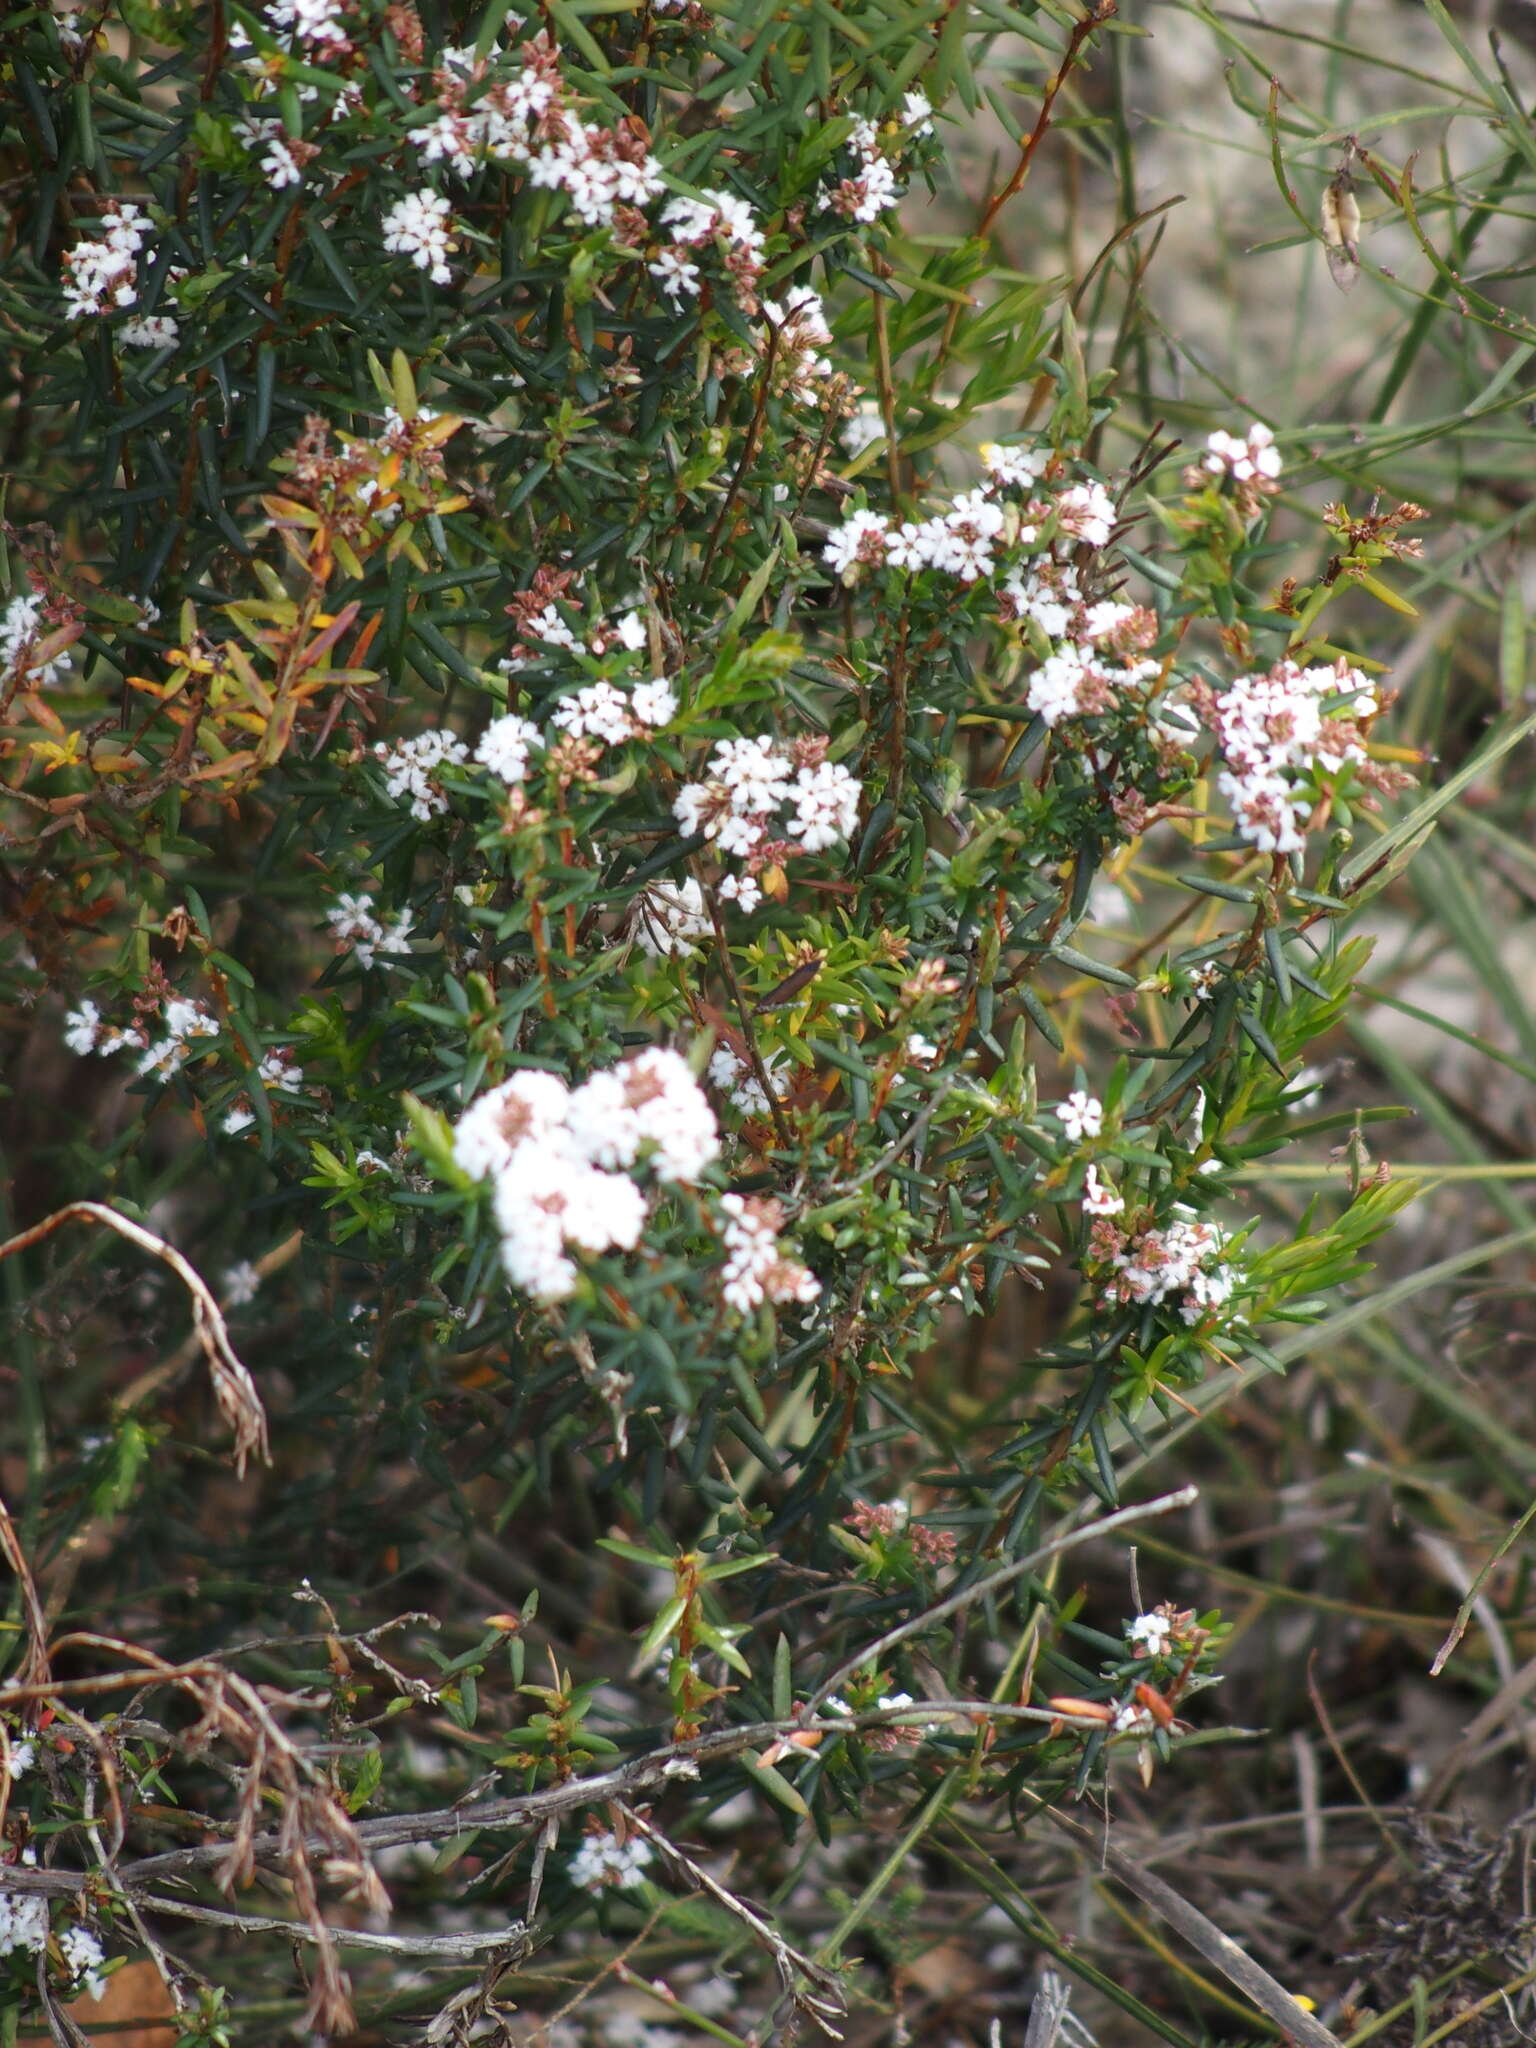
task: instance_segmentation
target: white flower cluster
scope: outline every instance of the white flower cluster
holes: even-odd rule
[[[627,697],[606,680],[591,684],[560,700],[551,713],[552,724],[574,737],[588,737],[616,746],[649,730],[666,726],[676,714],[679,700],[663,678],[656,678],[639,686]]]
[[[720,1206],[726,1218],[722,1230],[728,1258],[722,1275],[722,1297],[728,1306],[745,1314],[765,1301],[810,1303],[820,1295],[820,1284],[806,1267],[785,1254],[778,1235],[783,1212],[776,1200],[727,1194],[721,1197]]]
[[[638,895],[630,912],[633,930],[645,952],[654,957],[669,957],[692,950],[695,941],[708,937],[712,928],[700,883],[691,877],[679,884],[663,881],[653,882]],[[714,1079],[714,1059],[719,1057],[718,1049],[711,1061],[711,1078]]]
[[[66,318],[97,317],[132,306],[137,294],[137,254],[150,233],[150,224],[140,207],[129,201],[115,201],[99,220],[100,240],[83,240],[64,253]]]
[[[1013,445],[988,442],[980,446],[978,454],[994,488],[1030,488],[1042,474],[1048,458],[1046,451]]]
[[[713,244],[720,252],[743,310],[750,314],[757,311],[756,286],[763,267],[764,233],[747,203],[724,189],[706,189],[701,200],[678,195],[669,201],[661,216],[661,227],[669,232],[669,246],[663,246],[648,266],[664,294],[678,304],[700,292],[700,269],[688,253]]]
[[[646,206],[663,191],[660,166],[630,125],[608,128],[589,126],[567,105],[556,46],[542,33],[517,49],[518,68],[509,75],[496,75],[497,53],[479,56],[472,48],[443,50],[435,77],[437,118],[407,131],[425,163],[442,162],[455,177],[468,178],[482,161],[492,160],[524,170],[534,187],[564,191],[579,217],[590,226],[614,226],[620,209]]]
[[[702,781],[686,784],[675,799],[674,812],[684,833],[702,833],[722,853],[759,865],[771,850],[821,852],[849,836],[856,825],[862,786],[843,766],[811,757],[816,749],[801,746],[799,764],[770,737],[738,737],[717,743]],[[743,878],[728,877],[721,893],[735,898],[745,911],[755,908],[762,895],[750,873]]]
[[[260,168],[270,188],[276,191],[298,187],[302,182],[305,163],[314,152],[314,147],[288,135],[280,118],[247,115],[237,123],[235,132],[251,154],[260,154]]]
[[[822,557],[846,585],[855,581],[862,568],[891,566],[914,573],[931,567],[969,584],[990,573],[995,565],[994,549],[1005,530],[1005,511],[978,490],[955,497],[949,511],[920,522],[893,523],[885,513],[860,509],[827,537]]]
[[[843,446],[850,459],[856,459],[870,447],[886,437],[886,426],[878,400],[863,400],[841,428],[840,437]]]
[[[1133,1649],[1140,1655],[1148,1657],[1162,1657],[1168,1652],[1172,1638],[1172,1618],[1166,1613],[1156,1610],[1138,1615],[1126,1630],[1126,1636]]]
[[[722,1043],[711,1054],[708,1069],[708,1079],[743,1116],[768,1116],[771,1108],[769,1097],[751,1066],[739,1057],[729,1045]],[[770,1052],[763,1060],[763,1070],[775,1095],[782,1093],[783,1075],[783,1056]]]
[[[1148,1229],[1112,1257],[1117,1276],[1110,1288],[1111,1297],[1127,1304],[1157,1305],[1181,1295],[1180,1313],[1187,1324],[1194,1324],[1230,1299],[1236,1281],[1231,1267],[1210,1264],[1219,1258],[1227,1240],[1214,1224],[1175,1219],[1166,1230]]]
[[[404,954],[408,949],[408,937],[415,918],[408,907],[399,909],[386,923],[374,915],[373,898],[366,894],[343,892],[325,916],[338,945],[350,949],[364,971],[372,968],[379,953]]]
[[[114,1053],[130,1042],[129,1034],[106,1023],[97,1004],[91,998],[82,998],[78,1006],[66,1013],[63,1036],[66,1047],[78,1056],[100,1055],[105,1056]]]
[[[1098,1099],[1081,1090],[1075,1090],[1054,1111],[1067,1139],[1075,1143],[1100,1135],[1103,1125],[1103,1105]]]
[[[12,598],[0,614],[0,680],[18,676],[26,684],[45,687],[55,683],[68,671],[67,656],[37,662],[34,651],[38,642],[46,637],[46,622],[43,618],[43,598],[37,593],[19,593]]]
[[[451,204],[446,198],[426,188],[403,195],[382,217],[383,245],[387,252],[408,255],[416,268],[428,272],[435,284],[446,285],[453,279],[448,257],[456,245],[451,236]]]
[[[514,714],[507,714],[492,722],[482,735],[474,750],[474,759],[509,786],[521,783],[527,776],[531,748],[544,746],[543,734],[533,723]]]
[[[397,801],[408,798],[411,815],[424,822],[447,812],[448,800],[441,785],[440,772],[444,766],[461,766],[469,759],[466,744],[445,729],[437,728],[395,743],[378,742],[373,750],[383,769],[388,796]]]
[[[566,1298],[576,1287],[578,1271],[568,1252],[635,1248],[645,1217],[645,1195],[631,1174],[647,1163],[661,1180],[694,1183],[719,1154],[719,1130],[707,1100],[680,1054],[652,1047],[593,1077],[573,1092],[555,1073],[528,1068],[479,1098],[461,1118],[454,1133],[454,1160],[473,1178],[491,1180],[504,1264],[512,1283],[545,1303]]]
[[[36,1746],[30,1739],[10,1741],[7,1766],[8,1776],[12,1782],[17,1782],[34,1766],[36,1758]]]
[[[567,1869],[572,1884],[591,1889],[624,1889],[638,1884],[653,1858],[652,1847],[643,1838],[633,1837],[622,1843],[614,1833],[607,1831],[584,1837]]]
[[[763,300],[762,311],[774,338],[773,378],[776,389],[808,406],[816,403],[834,371],[830,359],[818,352],[833,340],[821,297],[811,286],[796,286],[781,301]]]
[[[1083,605],[1074,566],[1043,554],[1026,581],[1020,554],[1041,551],[1046,523],[1064,544],[1103,547],[1110,540],[1117,516],[1115,504],[1104,486],[1096,482],[1068,484],[1057,478],[1046,493],[1013,510],[998,501],[999,493],[1033,488],[1046,470],[1046,455],[1035,449],[987,443],[980,452],[987,475],[983,487],[954,496],[948,510],[921,521],[897,523],[881,512],[860,508],[828,535],[822,558],[845,584],[853,584],[864,570],[892,567],[912,573],[934,569],[970,586],[989,579],[1000,569],[1008,573],[1002,588],[1004,616],[1034,616],[1037,605],[1053,607],[1046,615],[1053,638],[1065,631]],[[1107,617],[1098,628],[1102,638],[1113,629]],[[1102,612],[1131,612],[1131,607],[1098,607]]]
[[[1207,450],[1201,466],[1215,476],[1231,475],[1239,483],[1272,483],[1281,475],[1282,463],[1272,430],[1260,423],[1253,423],[1244,440],[1219,429],[1208,437]]]
[[[7,1891],[0,1887],[0,1956],[20,1950],[36,1954],[44,1950],[49,1939],[50,1924],[47,1900],[44,1895]],[[26,1852],[26,1860],[34,1860],[30,1852]]]
[[[194,998],[169,997],[165,1004],[162,1019],[163,1038],[145,1048],[137,1062],[137,1072],[141,1075],[155,1075],[164,1082],[179,1070],[189,1056],[191,1041],[201,1037],[217,1036],[221,1028],[217,1018],[202,1004]],[[97,1051],[116,1050],[112,1045],[98,1045]]]
[[[80,1923],[64,1929],[60,1937],[60,1948],[64,1964],[75,1986],[88,1992],[93,2000],[100,2001],[106,1989],[106,1981],[100,1969],[105,1959],[101,1942],[90,1929]]]
[[[509,787],[524,782],[528,775],[534,750],[546,751],[558,735],[615,746],[648,736],[673,721],[680,703],[672,684],[658,675],[626,693],[605,679],[589,684],[557,700],[550,713],[551,732],[512,712],[493,720],[473,748],[473,760]],[[374,751],[384,770],[387,794],[396,801],[407,800],[412,815],[425,822],[448,811],[448,799],[440,778],[442,767],[463,767],[472,759],[469,747],[455,735],[439,727],[406,740],[376,743]],[[380,938],[359,915],[357,936],[376,945]],[[602,642],[611,645],[614,638],[634,652],[633,643],[623,638],[628,620]],[[572,647],[579,644],[560,620],[561,629]]]
[[[1238,833],[1262,851],[1288,855],[1302,851],[1312,802],[1300,780],[1318,768],[1334,774],[1346,763],[1367,759],[1356,721],[1373,717],[1381,704],[1371,680],[1341,657],[1337,663],[1302,669],[1285,659],[1263,674],[1241,678],[1213,701],[1209,717],[1226,763],[1217,784],[1231,806]],[[1330,710],[1329,700],[1344,700]]]
[[[869,224],[900,204],[895,170],[883,152],[875,123],[867,118],[857,118],[845,145],[858,161],[859,170],[823,191],[818,202],[819,210],[835,212],[844,219]],[[921,122],[933,111],[923,97],[923,112],[914,125],[922,132]]]

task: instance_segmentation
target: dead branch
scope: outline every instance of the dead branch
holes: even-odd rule
[[[31,1248],[67,1223],[81,1221],[103,1224],[172,1268],[192,1296],[195,1333],[207,1359],[216,1403],[234,1434],[234,1463],[242,1477],[250,1454],[270,1463],[266,1417],[249,1372],[233,1349],[221,1310],[206,1282],[173,1246],[105,1203],[77,1202],[64,1207],[0,1244],[0,1261]]]

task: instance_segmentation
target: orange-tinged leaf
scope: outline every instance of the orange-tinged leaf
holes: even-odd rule
[[[255,768],[258,764],[258,754],[252,750],[244,750],[228,754],[221,759],[207,762],[191,772],[187,779],[193,781],[233,776]]]
[[[457,433],[463,424],[462,417],[444,414],[424,425],[419,420],[413,423],[416,430],[412,437],[418,444],[433,447],[440,446]]]
[[[311,529],[317,528],[321,525],[320,515],[311,508],[291,500],[275,495],[262,495],[260,502],[276,524],[291,523]]]

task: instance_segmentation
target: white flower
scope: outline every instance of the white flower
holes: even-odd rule
[[[496,1177],[510,1169],[516,1150],[527,1138],[542,1143],[563,1127],[570,1093],[558,1076],[540,1069],[522,1069],[495,1088],[479,1096],[455,1127],[453,1154],[456,1165],[474,1178]]]
[[[857,458],[869,446],[885,437],[886,427],[877,404],[865,403],[845,423],[841,432],[842,444],[850,458]]]
[[[68,1049],[79,1056],[87,1056],[97,1051],[102,1029],[101,1014],[96,1002],[84,997],[77,1008],[68,1012],[65,1019],[64,1041]]]
[[[629,701],[610,682],[598,681],[561,700],[552,711],[552,724],[575,737],[587,736],[615,745],[624,743],[634,733],[634,718]]]
[[[232,1307],[244,1306],[254,1299],[260,1287],[262,1277],[256,1265],[248,1260],[241,1260],[225,1270],[223,1278],[223,1293],[224,1305]]]
[[[864,509],[856,511],[839,527],[832,530],[823,546],[823,559],[845,583],[853,582],[861,568],[883,566],[887,558],[887,537],[891,523],[884,514]]]
[[[664,728],[676,716],[679,700],[671,685],[665,678],[655,677],[651,681],[637,685],[632,694],[630,703],[633,714],[643,725],[655,729]]]
[[[621,618],[614,630],[620,645],[629,651],[638,652],[645,648],[648,637],[646,625],[638,611],[632,609]]]
[[[33,656],[34,645],[47,635],[47,623],[43,617],[43,597],[34,593],[22,593],[13,597],[0,615],[0,678],[18,672],[25,681],[41,686],[52,685],[68,671],[67,655],[39,665]]]
[[[349,46],[345,23],[347,9],[341,0],[266,0],[265,12],[270,26],[278,31],[287,30],[295,40],[314,49],[327,45],[334,50],[344,50]]]
[[[1203,467],[1213,475],[1229,474],[1239,482],[1272,482],[1280,477],[1282,461],[1271,430],[1261,423],[1253,423],[1244,440],[1219,430],[1209,435]]]
[[[509,713],[494,721],[481,737],[474,750],[474,758],[508,785],[521,783],[527,776],[530,749],[544,744],[539,728],[524,718]]]
[[[325,917],[339,946],[351,947],[360,966],[366,970],[372,967],[378,952],[403,952],[415,916],[408,908],[400,909],[387,926],[374,916],[370,896],[343,892]]]
[[[179,339],[179,328],[176,319],[165,316],[144,316],[125,322],[117,331],[118,339],[125,345],[149,349],[175,348]]]
[[[589,1889],[625,1889],[640,1883],[646,1868],[654,1858],[650,1843],[637,1836],[621,1843],[613,1832],[606,1832],[585,1836],[567,1868],[572,1884]]]
[[[1003,586],[1011,616],[1034,620],[1050,640],[1062,640],[1069,633],[1074,615],[1082,600],[1078,575],[1074,566],[1043,559],[1031,567],[1028,577],[1017,571]]]
[[[1054,507],[1060,528],[1065,533],[1096,547],[1105,546],[1110,539],[1116,517],[1115,503],[1101,484],[1092,483],[1069,487],[1056,498]]]
[[[1150,1710],[1139,1705],[1125,1704],[1116,1710],[1112,1724],[1113,1732],[1143,1735],[1152,1733],[1156,1725]]]
[[[19,1781],[35,1764],[36,1754],[35,1744],[29,1740],[11,1741],[7,1769],[11,1782]]]
[[[741,737],[717,743],[709,765],[710,774],[729,792],[733,809],[740,815],[754,815],[772,810],[787,794],[791,767],[770,737]]]
[[[1120,885],[1108,877],[1098,876],[1090,888],[1086,910],[1086,921],[1097,926],[1112,926],[1121,925],[1129,921],[1133,913],[1130,898]]]
[[[267,140],[260,167],[274,192],[302,184],[303,171],[287,141],[281,133],[271,135]]]
[[[449,284],[452,274],[446,259],[454,246],[449,231],[451,208],[448,199],[426,188],[403,196],[383,217],[385,251],[409,255],[417,268],[429,272],[435,284]]]
[[[721,898],[734,900],[741,911],[748,914],[756,910],[762,901],[762,890],[752,875],[729,873],[720,881],[718,892]]]
[[[295,1093],[301,1091],[303,1084],[303,1073],[301,1068],[289,1062],[284,1052],[275,1049],[269,1051],[262,1057],[258,1069],[258,1078],[266,1087],[279,1089]]]
[[[49,1938],[50,1924],[47,1898],[43,1895],[0,1891],[0,1956],[20,1949],[35,1954],[45,1950]]]
[[[944,537],[943,521],[931,520],[919,523],[905,522],[885,535],[886,557],[890,566],[913,573],[935,566],[937,549]]]
[[[921,90],[913,89],[905,92],[903,103],[903,124],[919,136],[933,134],[933,108],[926,95]]]
[[[1100,1182],[1096,1165],[1090,1164],[1087,1169],[1082,1197],[1083,1213],[1093,1216],[1106,1217],[1121,1213],[1125,1206],[1124,1200],[1108,1185]]]
[[[657,279],[663,293],[677,303],[698,295],[700,275],[699,267],[687,257],[681,248],[663,248],[648,266],[650,274]]]
[[[1075,1143],[1086,1137],[1097,1137],[1103,1129],[1103,1104],[1097,1099],[1078,1089],[1071,1094],[1056,1109],[1055,1113],[1067,1138]]]
[[[601,1166],[632,1166],[644,1151],[660,1178],[694,1183],[720,1153],[719,1129],[706,1097],[681,1054],[664,1048],[648,1048],[606,1073],[595,1075],[571,1097],[567,1123],[583,1155]]]
[[[680,884],[663,881],[652,882],[637,898],[632,915],[635,934],[648,955],[666,957],[692,950],[694,941],[709,936],[712,929],[700,882],[690,877]]]
[[[1053,727],[1065,718],[1076,716],[1086,709],[1087,690],[1093,678],[1082,650],[1072,642],[1056,650],[1031,676],[1025,693],[1028,707]]]
[[[454,1135],[454,1160],[467,1174],[493,1180],[493,1205],[502,1236],[503,1264],[512,1283],[545,1303],[565,1298],[577,1285],[578,1271],[569,1250],[634,1249],[645,1220],[645,1195],[629,1171],[647,1162],[661,1178],[694,1181],[719,1152],[719,1132],[707,1100],[679,1054],[652,1047],[613,1069],[593,1076],[573,1094],[557,1076],[542,1070],[523,1070],[481,1098],[461,1117]]]
[[[1137,1616],[1125,1632],[1128,1640],[1140,1656],[1160,1657],[1166,1654],[1172,1638],[1172,1623],[1167,1615],[1154,1611]]]
[[[1035,482],[1045,467],[1046,451],[988,442],[981,445],[979,455],[993,488],[1027,488]]]
[[[790,796],[796,812],[786,828],[807,852],[823,851],[850,835],[856,826],[862,785],[842,765],[823,761],[816,768],[801,768]]]
[[[1191,968],[1188,976],[1190,993],[1199,1001],[1209,1000],[1221,978],[1218,962],[1213,961],[1203,961]]]
[[[907,1036],[904,1049],[907,1058],[919,1066],[929,1066],[939,1057],[940,1049],[936,1043],[927,1039],[919,1033],[913,1032]]]

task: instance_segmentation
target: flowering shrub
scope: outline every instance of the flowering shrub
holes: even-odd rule
[[[5,148],[42,160],[5,287],[30,399],[15,423],[0,634],[13,1030],[49,1107],[16,1221],[91,1198],[186,1256],[226,1309],[251,1382],[232,1381],[211,1296],[176,1351],[185,1273],[130,1268],[121,1242],[27,1240],[28,1500],[7,1554],[33,1601],[0,1706],[9,1771],[0,1966],[15,1997],[58,2002],[149,1942],[204,2039],[252,2006],[394,2039],[475,2039],[527,1954],[558,1936],[570,1961],[662,1924],[693,1962],[729,1957],[732,2040],[785,2000],[829,2032],[853,1980],[841,1950],[885,1885],[859,1816],[958,1784],[1004,1813],[1178,1758],[1183,1703],[1214,1678],[1220,1623],[1158,1603],[1128,1620],[1066,1601],[1047,1562],[1122,1504],[1118,1469],[1283,1321],[1317,1316],[1401,1197],[1361,1174],[1342,1213],[1283,1237],[1250,1232],[1233,1176],[1298,1132],[1301,1058],[1346,1002],[1364,950],[1333,927],[1388,869],[1345,857],[1403,771],[1380,741],[1381,662],[1323,637],[1324,609],[1413,548],[1418,508],[1326,513],[1276,594],[1267,522],[1286,475],[1266,427],[1125,444],[1108,369],[1089,375],[1071,316],[1044,287],[989,279],[989,234],[934,246],[903,227],[975,96],[963,13],[895,39],[879,6],[515,10],[311,0],[199,9],[124,3],[21,13]],[[1048,1327],[1003,1384],[964,1384],[944,1367],[955,1329],[1034,1289]],[[226,1416],[247,1399],[239,1485],[212,1472],[196,1333]],[[836,1874],[805,1942],[774,1904],[798,1869]],[[310,1947],[310,1983],[296,1990],[287,1944],[224,1946],[220,1928],[291,1926]],[[708,1973],[657,1996],[662,2016],[707,2016]],[[1107,6],[1052,55],[1062,75],[1093,57]],[[1157,909],[1155,937],[1126,938],[1122,883]],[[258,1866],[281,1879],[276,1921],[244,1896]]]

